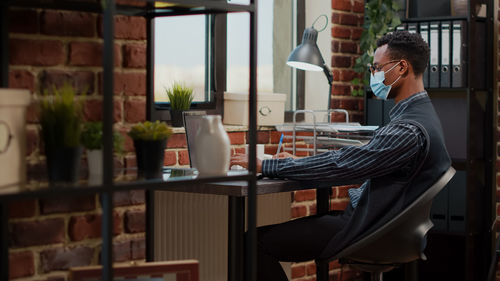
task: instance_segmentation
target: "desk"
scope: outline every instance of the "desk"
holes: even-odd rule
[[[229,243],[228,264],[228,280],[233,281],[244,280],[244,250],[245,210],[245,198],[248,193],[247,182],[241,181],[231,182],[205,184],[205,188],[219,192],[225,191],[229,197],[229,215],[228,220],[229,228],[228,239]],[[317,213],[327,213],[329,206],[329,190],[325,188],[333,186],[331,184],[321,183],[302,182],[289,180],[267,179],[262,179],[257,181],[257,195],[282,192],[286,192],[324,187],[317,190]],[[328,277],[328,265],[325,267],[320,265],[317,269],[318,276],[326,274]]]

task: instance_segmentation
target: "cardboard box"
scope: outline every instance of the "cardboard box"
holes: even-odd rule
[[[258,93],[257,100],[257,126],[271,126],[284,123],[284,112],[286,96],[285,94],[273,93]],[[226,92],[224,95],[224,114],[223,123],[230,125],[248,125],[249,114],[248,109],[248,93],[230,93]]]

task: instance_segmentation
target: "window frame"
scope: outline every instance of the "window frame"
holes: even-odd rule
[[[207,78],[209,82],[211,100],[208,102],[201,102],[193,103],[190,110],[205,110],[209,114],[224,114],[224,92],[226,91],[227,63],[227,14],[213,14],[209,16],[207,29],[208,33],[207,42],[209,55],[207,56],[206,63],[209,63],[208,69],[209,73]],[[167,121],[171,120],[169,104],[159,105],[154,102],[154,71],[155,65],[154,56],[155,28],[154,17],[148,17],[146,23],[147,40],[146,53],[146,119],[152,121],[156,120]],[[305,87],[305,72],[301,70],[296,70],[296,98],[295,109],[304,109],[305,101],[304,91]],[[297,40],[296,45],[300,44],[305,26],[305,0],[297,0]],[[285,111],[285,121],[291,121],[294,109]]]

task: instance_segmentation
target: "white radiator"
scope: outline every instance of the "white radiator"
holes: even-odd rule
[[[227,280],[227,258],[228,248],[227,244],[228,230],[228,200],[226,196],[188,193],[155,191],[154,232],[154,261],[160,261],[186,259],[195,259],[199,261],[200,269],[200,281],[216,281]],[[290,193],[275,193],[277,194],[259,195],[258,199],[257,226],[286,221],[290,219],[291,205],[291,198]],[[283,264],[285,271],[290,277],[290,263]]]

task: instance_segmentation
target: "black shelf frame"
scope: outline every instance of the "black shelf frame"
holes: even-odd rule
[[[190,185],[223,181],[244,180],[248,182],[248,237],[246,247],[245,267],[236,268],[228,278],[232,281],[238,281],[243,274],[251,281],[256,281],[256,179],[257,107],[257,77],[256,73],[257,61],[257,0],[250,0],[248,5],[230,4],[225,1],[193,0],[171,0],[165,1],[143,0],[144,7],[121,5],[116,5],[114,0],[101,0],[101,2],[79,2],[63,0],[7,0],[0,3],[0,87],[8,87],[9,58],[8,41],[8,16],[10,7],[52,9],[99,13],[103,16],[103,129],[103,182],[101,186],[85,188],[77,188],[49,187],[43,190],[20,192],[16,194],[0,195],[0,280],[8,280],[9,275],[8,236],[8,201],[24,198],[35,198],[66,195],[79,195],[93,193],[99,193],[101,198],[102,212],[102,280],[111,281],[113,277],[112,237],[113,221],[112,213],[113,209],[112,195],[115,191],[136,189],[155,190],[172,190],[182,185]],[[204,178],[168,182],[140,181],[129,183],[114,183],[113,176],[112,128],[113,124],[113,89],[114,67],[113,55],[114,33],[114,16],[118,14],[151,18],[159,16],[171,16],[201,14],[218,14],[232,12],[247,12],[250,16],[250,56],[249,123],[248,129],[249,141],[249,160],[248,175],[226,177]],[[166,3],[173,6],[165,8],[154,7],[154,3]],[[151,206],[147,207],[146,213],[150,214]],[[146,241],[151,236],[146,232]],[[149,39],[152,34],[147,34]]]

